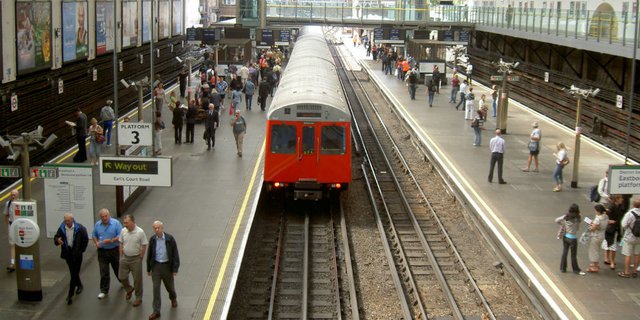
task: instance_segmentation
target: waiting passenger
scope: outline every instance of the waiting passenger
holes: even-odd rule
[[[563,226],[564,234],[562,237],[563,249],[561,257],[560,270],[564,274],[567,270],[567,256],[570,249],[571,251],[571,263],[574,274],[585,275],[586,273],[579,268],[577,257],[577,237],[581,220],[579,206],[576,204],[572,204],[566,214],[555,219],[555,222]]]
[[[590,234],[589,251],[588,251],[590,263],[590,267],[586,270],[591,273],[596,273],[600,271],[599,264],[599,255],[600,247],[604,239],[605,235],[605,231],[608,224],[609,219],[606,213],[606,210],[604,206],[599,204],[594,207],[596,214],[589,228]]]
[[[538,122],[532,122],[533,129],[530,135],[530,139],[528,145],[529,154],[527,162],[527,167],[523,168],[522,167],[522,171],[527,172],[529,171],[532,160],[534,160],[535,168],[532,172],[539,172],[539,164],[538,157],[540,149],[541,137],[541,131],[538,127]]]

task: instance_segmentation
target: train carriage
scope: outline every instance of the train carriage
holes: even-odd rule
[[[350,131],[351,115],[339,81],[335,64],[324,36],[319,29],[305,28],[298,39],[276,93],[271,103],[267,118],[267,150],[265,159],[264,180],[268,191],[282,190],[296,199],[319,200],[334,191],[344,190],[351,181],[351,158]]]

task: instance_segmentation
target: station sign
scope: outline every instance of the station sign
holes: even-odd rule
[[[282,29],[284,30],[280,30],[279,39],[280,42],[290,42],[291,36],[291,30],[287,29]]]
[[[374,41],[378,43],[404,43],[405,37],[405,30],[396,28],[374,28]]]
[[[203,28],[188,28],[187,27],[186,32],[187,41],[192,42],[201,42],[203,39]]]
[[[162,158],[105,157],[100,157],[100,184],[105,185],[151,186],[170,187],[172,184],[172,161],[170,157]]]
[[[21,172],[21,168],[18,166],[0,166],[0,177],[3,178],[18,178],[22,177]]]
[[[614,165],[610,165],[608,173],[608,194],[640,194],[640,166],[636,165],[634,166]]]
[[[44,179],[50,178],[54,179],[58,177],[58,168],[54,167],[31,167],[30,170],[30,177],[33,178],[46,178]]]
[[[153,132],[151,123],[137,122],[126,122],[118,124],[118,138],[119,144],[125,145],[142,146],[148,146],[153,144]]]
[[[37,202],[33,201],[12,201],[10,210],[14,215],[14,219],[22,218],[31,220],[37,223]]]
[[[261,37],[260,44],[263,45],[273,45],[274,43],[273,34],[273,30],[269,29],[262,29],[261,32]]]

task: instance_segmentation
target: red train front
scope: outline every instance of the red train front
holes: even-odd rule
[[[264,171],[264,181],[268,191],[282,190],[296,199],[317,200],[327,196],[330,192],[344,190],[351,181],[351,160],[350,129],[351,117],[330,51],[322,33],[310,28],[305,28],[298,39],[276,93],[271,103],[267,119],[266,152]]]

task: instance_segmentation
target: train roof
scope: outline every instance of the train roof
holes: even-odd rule
[[[322,105],[324,110],[331,109],[330,114],[343,114],[340,118],[345,119],[344,115],[350,113],[337,73],[335,64],[327,43],[322,33],[308,31],[306,27],[302,34],[297,40],[288,63],[285,68],[280,82],[269,109],[268,119],[272,119],[273,115],[282,115],[282,108],[298,105]]]

